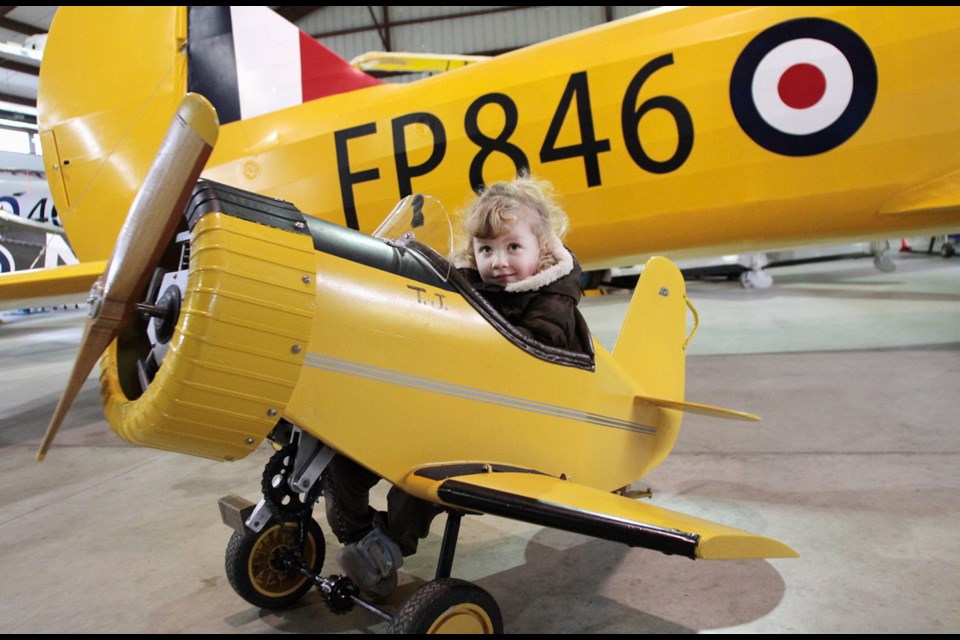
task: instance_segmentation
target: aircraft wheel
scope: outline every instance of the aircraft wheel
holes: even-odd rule
[[[947,242],[942,245],[941,249],[941,253],[942,257],[947,258],[951,257],[956,254],[956,250],[954,244]]]
[[[873,260],[875,267],[880,271],[884,273],[890,273],[896,271],[896,265],[888,256],[882,255],[876,255]]]
[[[237,594],[249,603],[262,608],[281,609],[296,604],[314,585],[307,577],[297,571],[286,568],[283,563],[284,556],[299,542],[299,524],[288,521],[282,528],[276,521],[271,521],[261,532],[254,534],[233,533],[226,549],[225,569],[229,583]],[[318,574],[324,562],[325,548],[323,533],[318,523],[310,518],[303,558],[306,568]]]
[[[742,273],[739,277],[742,288],[752,288],[765,289],[770,287],[773,282],[773,277],[761,270],[749,270]]]
[[[404,601],[391,622],[388,632],[398,634],[436,634],[440,633],[475,634],[503,634],[502,616],[499,607],[494,599],[487,591],[466,581],[453,578],[442,578],[427,583],[412,594]]]

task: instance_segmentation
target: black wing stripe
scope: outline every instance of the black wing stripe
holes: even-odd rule
[[[438,487],[438,497],[446,503],[455,506],[543,526],[622,543],[632,547],[647,548],[671,555],[680,555],[693,559],[700,539],[699,535],[616,518],[605,515],[541,501],[501,491],[481,487],[455,480],[447,480]]]

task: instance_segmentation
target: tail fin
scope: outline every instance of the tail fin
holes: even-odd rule
[[[657,407],[730,419],[756,421],[758,417],[748,413],[684,401],[686,346],[696,326],[687,334],[687,312],[689,305],[682,273],[674,263],[662,257],[653,257],[646,263],[636,286],[620,333],[612,351],[613,357],[635,381],[635,401]]]
[[[202,94],[214,104],[222,125],[322,97],[381,83],[348,64],[267,7],[61,6],[55,15],[45,47],[38,88],[38,115],[43,161],[53,200],[78,259],[84,262],[109,258],[120,228],[178,106],[188,90]]]
[[[687,308],[685,283],[681,272],[674,263],[663,257],[653,257],[646,262],[636,286],[620,332],[612,351],[613,357],[634,380],[637,393],[652,398],[682,400],[684,396],[685,354]]]

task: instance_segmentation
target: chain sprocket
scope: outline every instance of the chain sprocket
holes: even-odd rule
[[[275,452],[265,466],[262,479],[261,490],[272,515],[280,522],[301,522],[312,513],[313,506],[319,498],[319,482],[317,487],[306,493],[299,492],[292,487],[289,482],[290,477],[294,470],[297,448],[297,444],[289,444]]]

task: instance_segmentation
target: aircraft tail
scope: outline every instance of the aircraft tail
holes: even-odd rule
[[[187,42],[189,91],[205,95],[216,108],[221,125],[285,108],[327,96],[376,85],[382,83],[341,58],[266,6],[204,6],[189,8],[187,19],[189,36]]]
[[[164,134],[185,93],[202,93],[216,108],[221,125],[292,106],[328,95],[380,84],[378,80],[352,67],[268,7],[61,6],[55,15],[45,47],[38,88],[38,117],[44,166],[54,202],[75,252],[81,261],[108,259],[125,216],[152,162]]]
[[[636,393],[652,398],[660,398],[677,401],[683,399],[684,389],[687,305],[685,282],[677,266],[666,258],[654,257],[646,262],[635,288],[620,332],[612,351],[613,356],[635,382]]]
[[[694,312],[694,323],[688,334],[687,323],[688,311],[693,309],[687,298],[684,278],[678,267],[666,258],[654,257],[647,261],[635,288],[622,328],[612,351],[613,358],[635,381],[635,403],[671,410],[697,413],[714,417],[751,421],[760,420],[757,416],[739,411],[684,401],[686,346],[696,330],[697,317]],[[679,419],[671,425],[674,432],[679,429]],[[671,428],[665,423],[657,428]]]

